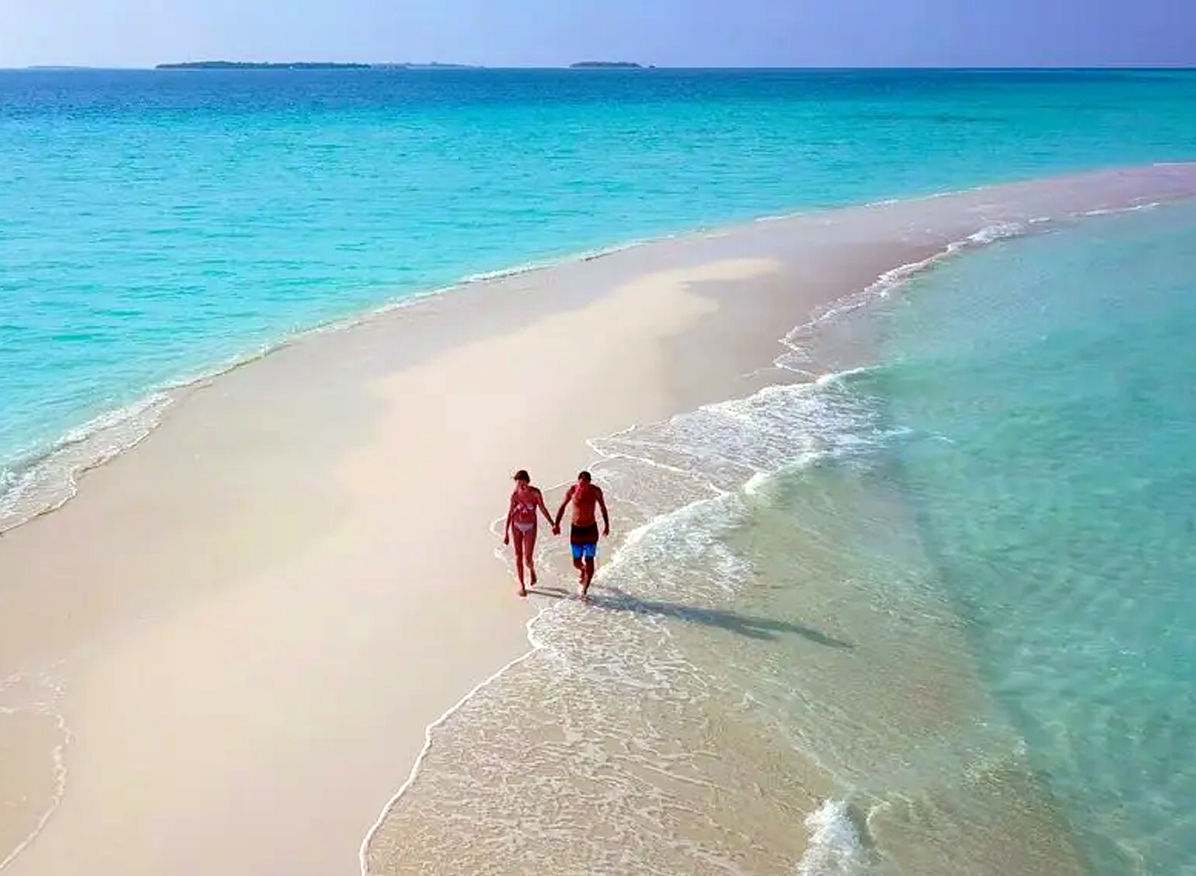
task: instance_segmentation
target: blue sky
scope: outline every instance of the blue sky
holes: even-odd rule
[[[0,0],[0,67],[46,64],[148,66],[164,61],[218,58],[268,60],[454,61],[495,66],[555,66],[587,58],[628,59],[665,66],[914,66],[1196,65],[1196,0],[754,0]]]

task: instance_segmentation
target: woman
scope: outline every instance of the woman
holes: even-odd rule
[[[542,511],[549,524],[553,522],[540,490],[530,484],[530,476],[526,470],[519,470],[514,476],[515,488],[511,495],[504,533],[504,544],[510,544],[512,529],[514,530],[514,550],[520,596],[527,596],[527,591],[524,584],[524,565],[530,575],[530,586],[535,587],[537,580],[534,564],[534,551],[537,531],[538,511]]]

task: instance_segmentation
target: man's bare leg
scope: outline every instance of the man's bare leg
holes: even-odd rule
[[[585,578],[585,570],[583,560],[579,557],[575,557],[573,560],[573,565],[578,571],[577,595],[581,597],[583,593],[583,586]]]
[[[587,557],[584,562],[582,595],[584,599],[587,596],[589,588],[592,582],[595,570],[595,562],[593,558]]]

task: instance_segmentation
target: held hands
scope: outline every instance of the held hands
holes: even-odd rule
[[[554,523],[552,527],[552,531],[553,535],[561,535],[561,530],[560,525]]]

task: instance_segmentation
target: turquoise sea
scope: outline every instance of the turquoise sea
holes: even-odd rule
[[[866,385],[886,401],[887,416],[911,429],[946,440],[907,442],[896,455],[895,479],[914,512],[919,533],[943,587],[964,620],[985,681],[1027,742],[1031,764],[1064,808],[1091,873],[1196,874],[1196,767],[1187,750],[1196,733],[1196,638],[1196,504],[1196,345],[1196,204],[1098,221],[1045,237],[999,245],[937,270],[912,286],[907,302],[883,308],[886,365]]]
[[[1187,750],[1196,734],[1192,496],[1196,496],[1196,353],[1196,203],[1183,202],[1111,215],[1061,218],[958,253],[856,308],[833,312],[792,338],[809,383],[786,383],[594,441],[595,466],[628,535],[601,570],[591,607],[557,599],[530,624],[534,650],[445,717],[412,783],[370,834],[362,854],[367,873],[958,876],[1089,873],[1098,876],[1196,875],[1196,771]],[[0,448],[9,497],[53,491],[55,473],[142,435],[158,409],[93,421],[310,327],[478,275],[674,232],[811,207],[858,203],[1100,167],[1191,159],[1196,137],[1196,74],[1156,72],[251,71],[247,72],[0,73]],[[543,567],[568,576],[567,562],[549,548]],[[820,354],[852,349],[857,362]]]
[[[0,481],[8,492],[0,529],[61,494],[63,473],[136,439],[158,414],[152,392],[252,354],[300,330],[475,275],[693,228],[819,205],[837,205],[1097,167],[1190,158],[1196,130],[1196,75],[1188,72],[938,72],[353,70],[349,71],[0,71],[0,410]],[[43,456],[58,447],[61,459],[46,466]]]

